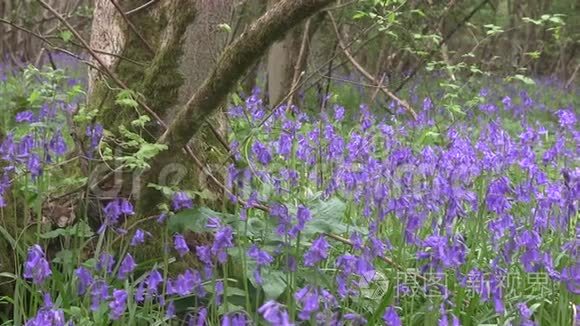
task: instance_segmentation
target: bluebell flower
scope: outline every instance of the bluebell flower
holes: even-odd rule
[[[104,252],[100,254],[100,255],[96,265],[96,270],[100,272],[100,271],[104,271],[108,274],[112,273],[112,270],[115,263],[115,258],[110,254],[106,252]]]
[[[26,262],[24,264],[24,268],[23,277],[26,279],[32,279],[33,283],[39,285],[43,283],[48,278],[53,274],[51,270],[47,260],[46,260],[44,251],[39,245],[35,244],[29,248]]]
[[[36,120],[35,115],[32,111],[28,110],[27,111],[23,111],[16,114],[15,119],[16,122],[29,122],[29,123],[37,121]]]
[[[128,253],[121,262],[119,268],[117,276],[120,280],[123,280],[127,278],[128,274],[132,273],[135,269],[137,266],[132,256]]]
[[[304,266],[313,266],[319,262],[327,258],[328,256],[329,245],[324,236],[319,236],[312,244],[304,255]]]
[[[103,280],[98,280],[93,283],[91,290],[91,311],[98,311],[100,308],[102,302],[106,301],[109,297],[109,287],[107,283]]]
[[[175,234],[174,237],[174,246],[176,250],[179,254],[182,257],[190,251],[188,246],[182,234]]]
[[[233,247],[233,231],[231,227],[227,226],[222,228],[216,233],[214,241],[211,250],[212,254],[217,257],[218,262],[223,263],[227,262],[227,249]]]
[[[117,320],[121,318],[125,311],[127,306],[127,301],[128,295],[126,291],[121,289],[115,289],[113,292],[112,299],[109,303],[110,312],[110,316],[112,320]]]
[[[49,143],[49,147],[52,152],[57,156],[61,156],[67,153],[67,145],[60,131],[57,131],[53,136]]]
[[[141,229],[137,229],[134,234],[134,235],[131,240],[130,245],[131,246],[137,246],[143,244],[145,241],[145,237],[151,237],[151,233],[144,231]]]
[[[178,211],[185,209],[189,209],[193,207],[193,203],[191,199],[187,193],[185,192],[177,192],[173,195],[172,204],[173,210],[177,212]]]
[[[402,326],[402,322],[393,306],[389,306],[386,310],[384,315],[383,316],[383,322],[384,320],[386,326]]]
[[[93,284],[94,280],[92,273],[87,269],[86,268],[81,266],[75,270],[75,275],[77,276],[78,280],[77,287],[77,291],[78,295],[84,295],[89,287]]]
[[[263,318],[273,326],[290,326],[294,325],[290,322],[290,320],[288,313],[281,304],[273,300],[270,300],[263,304],[257,311],[263,316]]]

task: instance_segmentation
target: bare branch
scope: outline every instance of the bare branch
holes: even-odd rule
[[[303,62],[305,55],[310,32],[311,19],[308,19],[305,25],[303,33],[303,37],[299,51],[299,55],[295,64],[294,69],[290,92],[294,93],[297,86],[300,78],[303,74],[302,70]],[[292,104],[294,96],[290,96],[288,99],[287,105],[289,108]]]
[[[398,103],[402,106],[411,114],[414,119],[417,119],[417,115],[407,102],[399,98],[392,92],[378,81],[356,61],[357,60],[353,57],[345,46],[340,36],[339,30],[335,20],[332,14],[328,12],[329,17],[332,23],[337,39],[342,50],[344,54],[349,60],[356,69],[366,78],[376,84],[383,93]]]
[[[131,15],[136,13],[147,8],[152,5],[156,3],[159,0],[152,0],[138,7],[133,9],[126,12],[125,15]]]
[[[52,14],[61,22],[67,27],[75,37],[81,44],[90,54],[93,58],[111,79],[120,87],[124,89],[129,89],[127,85],[116,76],[97,54],[82,37],[78,31],[61,15],[53,8],[43,0],[37,0],[40,4]],[[166,125],[156,112],[154,111],[141,100],[138,98],[136,98],[137,103],[147,111],[161,126],[166,127]]]
[[[122,9],[115,0],[110,0],[110,1],[123,18],[131,30],[142,42],[150,52],[151,54],[155,54],[155,52],[153,48],[145,39],[137,29],[135,26],[129,19]]]

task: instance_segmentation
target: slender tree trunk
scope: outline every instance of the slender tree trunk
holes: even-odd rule
[[[310,39],[319,27],[322,20],[322,16],[313,19],[306,29],[306,23],[301,26],[297,26],[290,30],[283,39],[273,44],[268,53],[267,63],[269,104],[275,105],[285,98],[292,90],[296,70],[303,71],[306,67],[310,50]],[[271,8],[281,0],[268,0],[268,8]],[[292,99],[292,103],[298,104],[298,92],[295,92]],[[301,46],[304,42],[304,48]],[[305,31],[308,35],[304,35]],[[306,41],[303,37],[307,37]]]

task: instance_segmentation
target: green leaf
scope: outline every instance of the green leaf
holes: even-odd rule
[[[515,80],[523,81],[522,82],[528,85],[535,85],[535,81],[534,80],[530,78],[520,74],[515,74],[517,75],[506,77],[507,82],[508,81]]]
[[[207,230],[205,226],[207,222],[210,217],[220,217],[223,215],[220,213],[212,210],[206,207],[194,207],[196,208],[187,209],[180,212],[169,217],[168,222],[168,227],[171,232],[183,232],[189,230],[189,231],[198,232],[206,231]]]
[[[346,204],[341,200],[337,198],[333,198],[325,202],[321,201],[316,204],[311,210],[312,219],[305,226],[303,233],[312,235],[318,233],[343,233],[347,231],[347,225],[342,222],[346,211]]]
[[[67,43],[72,39],[73,35],[72,31],[66,30],[61,32],[60,31],[59,37],[66,43]]]
[[[266,297],[266,299],[270,299],[274,300],[278,298],[286,289],[287,285],[285,280],[285,276],[284,272],[277,270],[272,270],[268,272],[266,271],[262,271],[263,284],[262,287]]]
[[[65,236],[83,238],[89,238],[94,235],[94,233],[89,225],[86,222],[82,221],[72,226],[65,228],[58,228],[54,230],[41,234],[40,237],[44,239],[52,239],[56,238],[60,236]]]
[[[57,263],[61,263],[62,265],[69,266],[73,265],[74,261],[73,251],[69,250],[62,250],[57,253],[55,259],[54,257],[53,262]]]
[[[135,94],[133,91],[129,90],[122,90],[117,94],[115,102],[116,105],[132,108],[136,108],[138,107],[138,103],[135,99]]]
[[[0,274],[0,278],[6,278],[16,280],[18,279],[18,276],[12,273],[7,272],[3,272],[1,273]]]
[[[140,127],[143,128],[147,122],[149,122],[152,120],[146,115],[140,115],[139,118],[131,122],[131,126],[132,125],[136,127]]]

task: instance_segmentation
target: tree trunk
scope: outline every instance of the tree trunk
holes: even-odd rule
[[[101,59],[117,77],[142,96],[145,103],[166,122],[171,120],[179,107],[184,106],[189,97],[200,85],[222,51],[228,36],[227,32],[218,28],[218,24],[229,23],[232,5],[230,0],[209,1],[181,0],[160,2],[142,11],[128,16],[137,31],[132,30],[110,0],[96,0],[91,40],[91,48],[120,55],[142,63],[142,66],[110,55],[100,55]],[[115,132],[120,124],[126,124],[137,117],[136,113],[126,109],[122,109],[114,104],[114,95],[108,89],[107,78],[95,70],[91,70],[89,80],[89,103],[94,107],[102,106],[100,116],[106,130]],[[222,161],[216,156],[224,151],[217,139],[210,131],[204,130],[198,138],[189,141],[199,159],[205,164]],[[204,174],[191,163],[189,158],[181,157],[175,161],[181,164],[189,173],[180,177],[190,180],[189,187],[201,188],[206,181],[198,177]],[[226,128],[224,114],[218,114],[211,119],[212,124],[218,132],[225,133]],[[164,131],[153,122],[148,129],[150,142],[154,140]],[[123,1],[123,10],[127,11],[139,6],[139,1]],[[152,46],[151,51],[146,44]]]
[[[201,84],[221,53],[228,36],[227,31],[220,29],[219,24],[228,23],[231,15],[232,0],[188,0],[160,1],[145,9],[129,15],[124,18],[110,0],[96,0],[90,45],[94,49],[119,55],[124,58],[129,58],[140,64],[109,55],[100,54],[100,58],[116,76],[132,90],[138,93],[142,101],[167,123],[173,118],[179,108],[185,105],[189,97]],[[89,106],[99,109],[99,119],[107,130],[116,133],[121,124],[131,129],[130,122],[139,115],[133,110],[122,108],[115,104],[115,92],[110,90],[111,83],[106,76],[92,69],[89,75]],[[217,197],[214,203],[197,203],[215,206],[221,197],[220,188],[208,182],[203,173],[191,160],[179,151],[174,151],[170,165],[161,166],[153,174],[155,178],[147,181],[167,186],[174,185],[193,190],[208,189]],[[188,143],[200,161],[208,167],[221,166],[226,153],[214,135],[206,128]],[[146,185],[141,182],[138,171],[122,175],[120,185],[117,179],[93,195],[98,198],[100,192],[104,198],[118,196],[137,198]],[[140,217],[158,213],[155,205],[165,201],[159,196],[153,200],[137,202]],[[153,143],[164,131],[159,124],[153,122],[147,125],[145,138]],[[210,119],[217,132],[226,133],[225,115],[219,112]],[[124,13],[139,6],[141,1],[121,1]],[[101,175],[108,173],[109,168],[97,169]],[[154,247],[143,250],[155,256]],[[150,225],[149,231],[157,232],[154,225]],[[219,176],[220,172],[213,168],[213,174]],[[134,28],[129,26],[125,19],[130,20]],[[93,176],[93,181],[100,178]]]
[[[323,17],[318,17],[310,24],[306,24],[302,26],[298,26],[289,31],[283,39],[273,44],[268,52],[267,65],[269,104],[274,105],[280,103],[292,90],[296,75],[296,71],[301,72],[306,68],[307,60],[310,48],[309,43],[310,39],[317,29]],[[268,7],[270,9],[281,0],[268,0]],[[297,91],[291,98],[292,103],[297,103],[298,96]],[[305,41],[303,37],[308,37]],[[309,33],[305,36],[304,33]]]
[[[175,164],[186,167],[188,185],[199,191],[199,170],[192,167],[191,158],[182,156],[182,149],[200,134],[204,137],[193,148],[193,154],[198,157],[203,155],[206,160],[204,167],[215,160],[216,148],[208,138],[211,133],[204,131],[207,119],[215,119],[216,115],[231,90],[252,65],[263,55],[272,43],[284,36],[286,32],[328,4],[332,0],[284,0],[268,11],[223,51],[216,63],[209,58],[220,52],[223,42],[216,24],[231,14],[231,0],[189,0],[161,1],[141,12],[135,13],[129,17],[140,34],[129,28],[120,14],[114,10],[111,0],[97,0],[91,47],[127,57],[130,61],[108,56],[106,64],[128,87],[142,95],[142,100],[160,116],[170,121],[166,130],[154,122],[146,130],[150,136],[150,140],[167,145],[169,149],[160,153],[150,162],[151,166],[146,175],[137,184],[159,183],[159,177]],[[89,103],[94,107],[100,107],[100,119],[108,130],[114,131],[120,123],[126,124],[139,116],[132,110],[124,110],[116,106],[107,78],[93,71],[91,75]],[[151,213],[156,204],[164,201],[159,192],[142,186],[136,194],[141,215]],[[140,4],[136,1],[123,2],[124,10],[135,8]],[[153,51],[149,51],[145,43],[151,44]],[[225,129],[219,123],[216,129]],[[207,78],[200,84],[203,75]],[[125,196],[132,192],[125,190]]]
[[[296,27],[288,32],[286,36],[281,40],[272,45],[269,51],[267,60],[268,88],[269,103],[272,105],[279,103],[291,90],[292,86],[294,71],[299,55],[304,27]],[[268,8],[270,8],[280,0],[268,0]]]

